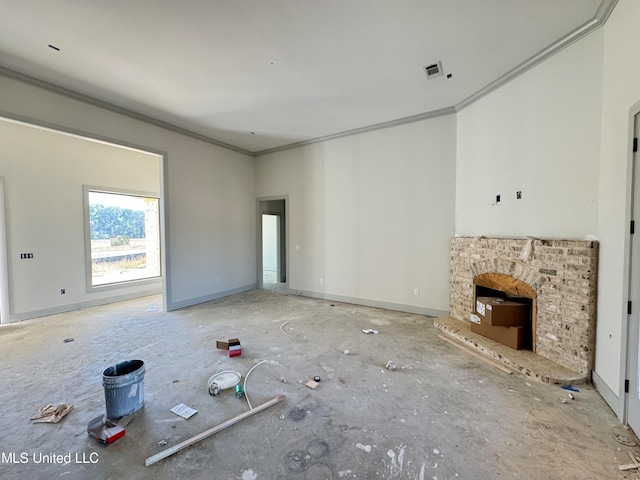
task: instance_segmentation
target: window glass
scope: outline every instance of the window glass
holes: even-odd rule
[[[159,203],[159,198],[88,190],[91,262],[91,286],[98,286],[158,277],[161,275],[160,266]]]

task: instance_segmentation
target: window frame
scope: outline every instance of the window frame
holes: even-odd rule
[[[94,293],[100,291],[120,289],[135,286],[139,286],[153,284],[161,284],[163,280],[162,255],[161,208],[161,199],[159,193],[108,187],[103,187],[88,185],[83,185],[83,191],[85,251],[85,280],[87,293]],[[158,229],[160,254],[159,275],[147,278],[129,280],[99,285],[93,285],[91,237],[89,192],[123,195],[150,198],[158,200],[158,210],[159,214],[158,223]]]

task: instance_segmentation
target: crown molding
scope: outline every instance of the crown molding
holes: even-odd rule
[[[253,152],[160,120],[113,104],[4,67],[0,65],[0,75],[22,82],[122,115],[184,135],[223,148],[253,157],[274,153],[315,143],[363,133],[424,120],[455,113],[467,107],[509,82],[605,24],[619,0],[603,0],[593,18],[554,43],[506,73],[454,106],[359,128],[276,147]]]
[[[208,136],[200,134],[164,121],[137,112],[75,91],[2,66],[0,66],[0,75],[33,86],[106,110],[168,130],[230,150],[247,155],[253,156],[253,152],[247,150],[233,145],[222,142]]]
[[[338,133],[298,142],[255,152],[253,156],[259,156],[282,151],[314,143],[326,141],[387,128],[405,124],[452,114],[456,112],[453,106],[441,109],[398,119],[392,121],[384,122]]]
[[[593,18],[577,28],[535,55],[520,64],[500,77],[456,105],[454,110],[459,111],[472,104],[521,75],[532,68],[604,25],[612,12],[618,1],[619,0],[602,0],[600,5]]]

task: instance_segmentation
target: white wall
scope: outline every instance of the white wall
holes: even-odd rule
[[[90,293],[86,292],[84,231],[83,185],[125,189],[139,192],[160,193],[160,160],[158,156],[134,151],[20,124],[0,121],[0,174],[5,178],[5,197],[9,282],[10,318],[2,321],[18,320],[62,310],[69,304],[80,305],[100,303],[109,298],[157,293],[161,288],[160,284],[130,287]],[[20,259],[20,253],[33,253],[33,259]],[[64,287],[66,294],[59,293]]]
[[[631,189],[631,116],[640,109],[640,65],[638,61],[640,41],[640,3],[635,0],[620,0],[605,25],[604,32],[604,58],[602,124],[599,185],[600,197],[598,208],[598,235],[601,241],[600,256],[596,358],[594,381],[618,415],[622,416],[624,406],[623,381],[626,373],[627,341],[627,325],[626,302],[628,298],[629,233]],[[637,310],[634,317],[637,322]]]
[[[311,144],[294,149],[269,154],[256,158],[256,188],[258,197],[289,195],[290,289],[304,294],[438,315],[448,313],[449,241],[453,233],[456,122],[454,114],[427,120]],[[420,296],[414,296],[414,288],[420,288]]]
[[[629,255],[629,223],[631,216],[631,117],[640,110],[640,65],[636,60],[640,43],[640,3],[633,0],[620,0],[604,27],[577,42],[516,79],[458,113],[456,200],[456,233],[464,235],[520,235],[583,238],[588,234],[596,234],[600,242],[596,352],[596,363],[593,379],[598,389],[619,417],[624,417],[624,384],[627,356],[627,315]],[[490,206],[498,193],[504,200],[500,206]],[[523,200],[515,200],[513,193],[522,189]]]
[[[101,138],[155,152],[165,154],[163,180],[166,223],[166,267],[165,274],[167,285],[165,299],[168,309],[178,308],[254,287],[256,282],[255,251],[255,205],[253,159],[249,156],[238,153],[170,131],[16,80],[0,76],[0,116],[23,119]],[[12,205],[7,216],[22,216],[21,205]]]
[[[595,234],[597,227],[602,67],[602,31],[598,30],[574,44],[458,113],[456,200],[456,233],[461,235],[520,236],[584,239],[586,234]],[[522,199],[516,200],[516,191],[522,191]],[[502,197],[500,204],[494,205],[498,194]]]

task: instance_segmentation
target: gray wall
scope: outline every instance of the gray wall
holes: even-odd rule
[[[166,263],[164,272],[166,285],[165,296],[166,307],[170,310],[256,287],[255,251],[255,208],[254,169],[252,157],[139,121],[11,78],[0,76],[0,117],[18,118],[26,121],[138,148],[162,156],[162,169],[159,173],[165,222],[163,226]],[[55,306],[56,310],[77,308],[79,299],[68,297],[47,305],[18,303],[22,312],[38,311]],[[27,214],[23,209],[29,206],[12,202],[10,192],[7,207],[8,222]],[[35,297],[48,298],[47,289],[59,291],[59,282],[54,279],[31,293]],[[8,245],[10,253],[27,247],[24,238],[43,236],[34,224],[18,245]],[[34,167],[33,178],[47,175],[48,158],[39,157],[40,166]],[[77,255],[70,244],[67,250],[58,241],[59,255],[71,259]],[[10,170],[0,171],[11,191],[14,175]],[[14,286],[16,271],[10,271],[11,289],[22,288]]]

